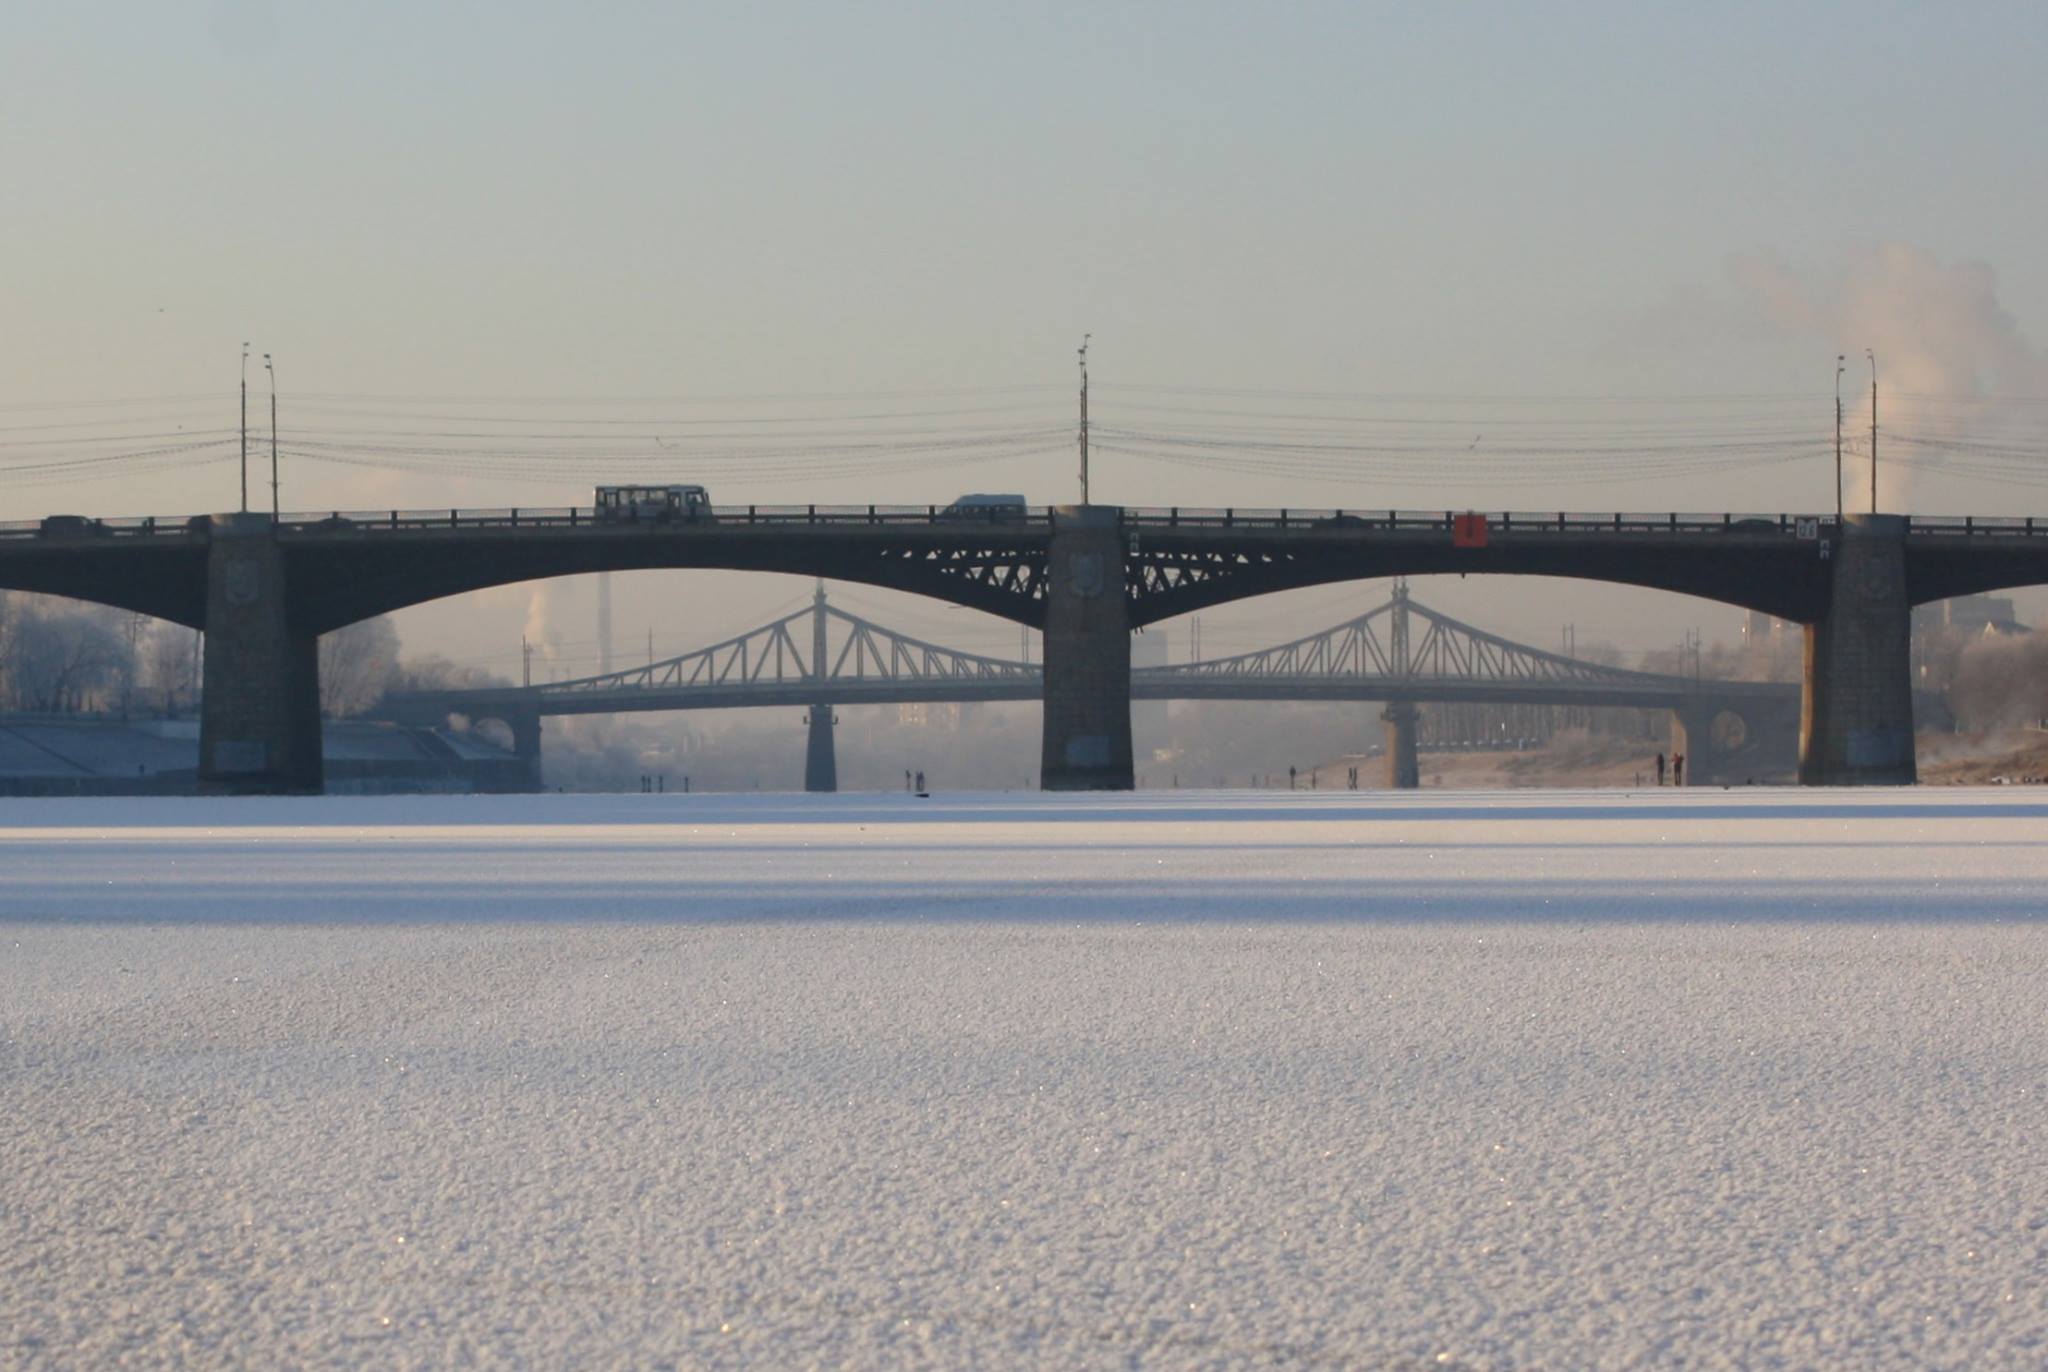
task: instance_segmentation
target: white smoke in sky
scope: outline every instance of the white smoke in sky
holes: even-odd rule
[[[555,581],[543,581],[534,584],[530,594],[523,633],[534,659],[534,679],[536,684],[552,678],[557,673],[542,670],[544,664],[551,667],[561,660],[564,639],[559,621],[561,607]]]
[[[1969,403],[1973,397],[2039,395],[2048,390],[2048,365],[1999,302],[1994,271],[1982,262],[1943,263],[1923,247],[1887,242],[1853,255],[1846,264],[1828,272],[1799,268],[1769,253],[1741,254],[1730,260],[1730,272],[1739,290],[1776,328],[1822,340],[1847,359],[1843,387],[1846,417],[1845,480],[1851,494],[1869,489],[1870,368],[1864,350],[1875,351],[1878,377],[1880,503],[1888,510],[1910,511],[1915,460],[1924,465],[1941,461],[1940,444],[1970,437],[1993,438],[2025,421],[2014,407]],[[1885,433],[1922,442],[1901,442],[1896,461],[1886,461]]]

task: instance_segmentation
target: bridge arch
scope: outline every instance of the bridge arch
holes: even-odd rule
[[[142,614],[194,629],[204,629],[206,618],[206,591],[209,542],[203,533],[160,534],[147,540],[70,540],[13,547],[0,560],[0,590],[60,597]]]
[[[1306,540],[1221,554],[1197,540],[1156,538],[1142,532],[1129,568],[1134,628],[1259,595],[1352,581],[1435,575],[1535,577],[1607,583],[1688,596],[1805,623],[1825,614],[1830,586],[1828,561],[1816,556],[1814,546],[1788,538],[1735,534],[1723,542],[1690,547],[1517,546],[1457,548],[1445,541],[1377,544],[1356,539],[1322,545]]]
[[[795,516],[775,523],[717,522],[694,528],[591,524],[526,531],[512,522],[480,531],[457,526],[472,537],[450,539],[429,528],[423,537],[389,536],[371,526],[319,530],[285,539],[286,576],[298,621],[316,632],[451,596],[518,583],[594,573],[657,570],[749,571],[821,577],[925,596],[1037,627],[1043,624],[1044,567],[1049,530],[1045,524],[965,528],[930,521],[868,524],[855,517],[810,524]]]

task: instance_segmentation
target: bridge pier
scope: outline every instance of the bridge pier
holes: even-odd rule
[[[813,793],[833,793],[837,791],[836,761],[834,730],[836,719],[830,703],[814,703],[809,709],[806,719],[808,731],[805,771],[805,791]]]
[[[208,559],[207,618],[204,645],[199,784],[204,792],[235,794],[319,793],[323,786],[317,635],[297,629],[291,621],[283,557],[266,515],[245,513],[212,516]]]
[[[542,767],[542,720],[539,711],[535,710],[511,712],[502,720],[512,733],[514,755],[525,765],[533,791],[544,790]]]
[[[1682,705],[1671,710],[1670,751],[1672,756],[1684,758],[1683,776],[1674,779],[1673,785],[1698,786],[1722,784],[1725,779],[1725,762],[1713,736],[1713,724],[1717,712],[1710,706]]]
[[[1738,707],[1710,700],[1679,705],[1671,711],[1671,752],[1685,757],[1684,785],[1737,785],[1784,776],[1797,756],[1800,720],[1788,710],[1762,701],[1746,701]],[[1731,711],[1739,722],[1740,743],[1730,750],[1715,735],[1715,724],[1724,711]]]
[[[1131,724],[1130,619],[1124,579],[1124,550],[1118,508],[1107,506],[1056,506],[1047,557],[1048,584],[1044,633],[1041,789],[1051,791],[1135,789]]]
[[[1390,789],[1419,789],[1419,765],[1417,745],[1418,708],[1410,701],[1394,701],[1387,704],[1381,716],[1385,726],[1385,750],[1388,763],[1387,784]]]
[[[1803,785],[1908,785],[1916,781],[1910,665],[1910,610],[1905,579],[1906,519],[1900,515],[1846,515],[1839,546],[1833,550],[1831,607],[1823,618],[1806,626],[1799,776]]]

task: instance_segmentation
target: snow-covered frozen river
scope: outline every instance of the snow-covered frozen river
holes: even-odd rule
[[[2048,798],[2020,790],[874,797],[659,796],[0,802],[0,1367],[747,1366],[2043,1367],[2048,1355]]]

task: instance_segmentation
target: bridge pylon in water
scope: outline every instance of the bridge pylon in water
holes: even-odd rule
[[[1418,789],[1420,784],[1417,734],[1419,710],[1412,701],[1396,701],[1388,703],[1380,717],[1385,725],[1385,752],[1388,764],[1387,785],[1392,789]]]
[[[1909,592],[1906,575],[1906,517],[1893,515],[1846,515],[1838,548],[1832,549],[1832,593],[1826,614],[1805,626],[1805,663],[1800,740],[1799,781],[1806,785],[1864,785],[1913,784],[1917,779],[1911,684]]]
[[[1043,714],[1040,788],[1047,791],[1132,790],[1135,784],[1131,722],[1130,614],[1125,581],[1125,546],[1118,507],[1080,505],[1056,507],[1048,554],[1043,659]]]
[[[318,636],[294,621],[284,558],[269,515],[245,512],[210,517],[199,777],[203,792],[233,794],[317,793],[324,789],[318,671]]]
[[[832,703],[820,697],[809,706],[805,721],[808,728],[805,771],[805,791],[811,793],[834,793],[837,789],[836,756],[834,728],[836,721]],[[828,676],[828,621],[824,580],[819,578],[816,584],[813,606],[813,626],[810,676],[821,684]]]
[[[1420,784],[1417,733],[1419,712],[1413,701],[1397,700],[1388,703],[1381,716],[1385,726],[1385,751],[1388,762],[1387,783],[1390,789],[1418,789]],[[1404,678],[1412,672],[1409,629],[1409,593],[1407,579],[1399,576],[1392,587],[1389,633],[1390,674]]]

